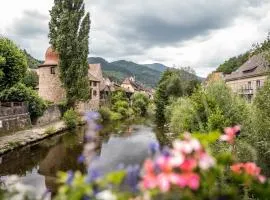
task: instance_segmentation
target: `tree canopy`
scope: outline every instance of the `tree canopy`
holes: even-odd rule
[[[88,48],[89,43],[90,19],[89,13],[85,13],[85,6],[83,0],[54,0],[54,6],[50,12],[51,18],[49,25],[50,30],[49,35],[50,43],[53,47],[59,54],[60,78],[66,91],[66,96],[69,108],[75,105],[76,101],[87,100],[89,96],[88,66],[88,61],[87,59],[89,51]]]
[[[22,79],[25,75],[27,68],[27,61],[25,56],[23,52],[19,49],[15,43],[8,39],[9,38],[0,37],[0,90],[6,89],[11,87]]]

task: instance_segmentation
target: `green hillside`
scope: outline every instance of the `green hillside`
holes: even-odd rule
[[[137,64],[136,63],[123,60],[116,61],[110,63],[103,59],[104,58],[96,57],[92,57],[88,59],[89,63],[100,63],[104,74],[113,80],[118,82],[122,82],[125,78],[130,76],[134,76],[136,80],[142,83],[146,86],[151,87],[155,87],[161,75],[161,72],[157,70],[152,69],[146,66]]]
[[[27,61],[29,68],[34,69],[36,69],[41,63],[42,65],[42,61],[38,60],[33,57],[25,50],[22,51],[25,53],[27,60]]]
[[[169,68],[164,65],[157,63],[153,64],[141,65],[133,62],[122,60],[117,61],[113,62],[109,62],[102,58],[98,57],[89,57],[88,60],[89,64],[99,63],[101,64],[104,75],[117,82],[120,83],[127,77],[134,76],[137,81],[143,84],[148,87],[155,88],[160,78],[162,73]],[[194,78],[195,75],[185,71],[187,75],[187,76],[191,76]],[[201,80],[201,78],[196,76],[198,80]]]

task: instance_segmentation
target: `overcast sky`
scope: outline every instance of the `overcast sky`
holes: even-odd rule
[[[164,0],[85,0],[87,8],[91,15],[92,24],[90,34],[90,56],[100,56],[110,61],[124,59],[140,63],[148,63],[159,62],[169,66],[175,65],[180,66],[190,66],[195,69],[198,75],[205,76],[225,60],[232,56],[242,53],[251,48],[251,45],[256,42],[260,42],[265,39],[270,28],[270,1],[263,0]],[[20,47],[25,49],[38,59],[44,59],[44,53],[48,45],[48,31],[49,11],[53,4],[53,0],[2,0],[0,8],[0,34],[7,36],[15,40]]]

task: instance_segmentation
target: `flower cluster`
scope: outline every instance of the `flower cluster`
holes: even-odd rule
[[[193,190],[197,190],[200,185],[200,181],[199,170],[207,170],[215,165],[215,160],[205,150],[198,140],[191,138],[189,134],[185,134],[184,139],[174,141],[172,149],[165,149],[157,155],[152,159],[147,159],[144,164],[143,168],[144,172],[142,179],[141,185],[143,189],[152,189],[159,188],[163,192],[168,192],[172,186],[176,186],[182,188],[189,188]]]
[[[220,138],[221,141],[226,141],[231,144],[233,144],[235,140],[236,137],[240,134],[241,128],[239,125],[237,125],[233,127],[228,127],[224,129],[224,133],[226,134],[223,134]]]
[[[261,168],[256,165],[256,164],[252,162],[249,162],[245,163],[237,163],[233,165],[230,167],[233,172],[239,175],[242,174],[246,174],[258,180],[259,182],[264,183],[265,183],[266,179],[266,177],[260,174],[261,172]]]

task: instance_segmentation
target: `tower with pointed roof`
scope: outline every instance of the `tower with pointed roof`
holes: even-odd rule
[[[62,86],[59,76],[60,74],[58,65],[59,57],[56,51],[53,50],[52,47],[49,47],[46,52],[45,55],[45,62],[39,66],[37,72],[39,76],[39,96],[46,100],[47,100],[54,103],[58,103],[65,99],[65,91],[63,87]]]

